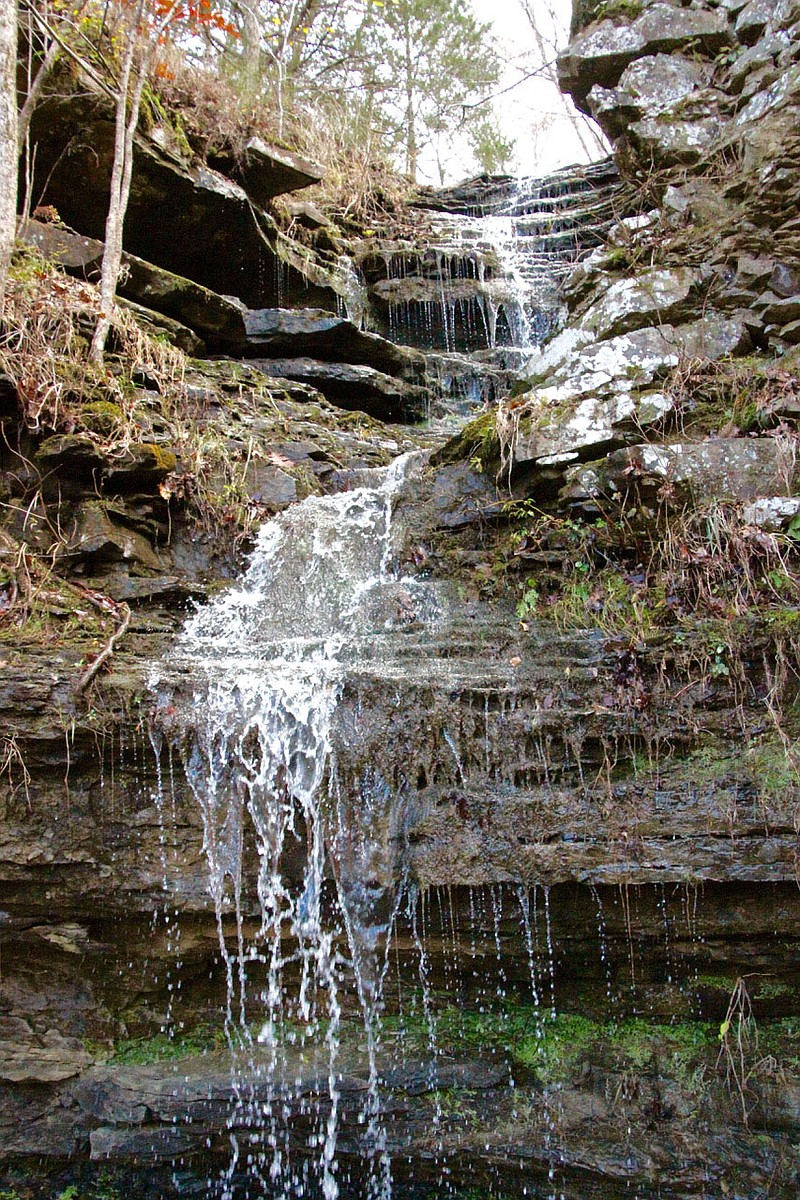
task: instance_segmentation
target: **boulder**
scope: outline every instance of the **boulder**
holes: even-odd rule
[[[781,326],[787,325],[800,319],[800,295],[796,294],[780,297],[768,290],[760,295],[754,302],[754,306],[766,324]]]
[[[657,383],[682,361],[694,359],[715,359],[747,351],[752,344],[745,316],[738,314],[727,317],[712,313],[694,322],[679,326],[650,326],[594,342],[590,331],[574,327],[564,331],[543,353],[532,360],[528,374],[535,389],[535,401],[528,404],[529,416],[522,418],[514,444],[515,462],[535,461],[544,467],[603,454],[637,439],[637,433],[664,420],[674,407],[673,397],[659,389]]]
[[[587,330],[599,340],[617,336],[654,323],[674,321],[675,317],[692,315],[689,299],[702,282],[702,273],[694,268],[653,268],[640,271],[634,276],[612,282],[605,292],[580,318],[580,328]]]
[[[437,470],[411,480],[398,497],[397,509],[415,530],[415,537],[424,540],[440,529],[460,529],[499,516],[503,507],[493,477],[475,469],[468,462],[460,461],[439,466]]]
[[[668,166],[686,166],[698,163],[711,146],[719,130],[719,118],[711,115],[692,120],[676,120],[673,114],[665,113],[659,117],[636,122],[631,125],[628,131],[631,142],[641,157],[654,166],[661,168]]]
[[[536,394],[543,407],[528,424],[521,425],[514,446],[514,463],[534,462],[543,467],[563,465],[613,450],[641,436],[641,430],[660,421],[674,409],[674,401],[667,394],[656,391],[618,391],[611,394],[589,395],[568,406],[561,405],[555,389],[544,389]]]
[[[768,113],[781,108],[789,102],[796,103],[800,94],[800,64],[794,64],[780,74],[779,78],[764,90],[760,90],[748,101],[735,118],[734,126],[741,127],[759,122]]]
[[[794,297],[800,294],[800,270],[783,262],[775,263],[775,265],[769,279],[769,285],[772,292],[782,298]]]
[[[642,328],[604,340],[594,339],[590,330],[579,327],[568,328],[540,354],[530,360],[526,375],[534,385],[545,384],[544,393],[562,403],[590,393],[632,389],[649,385],[660,374],[677,365],[681,358],[716,359],[726,355],[746,352],[752,345],[744,317],[734,314],[731,318],[711,313],[697,321],[682,326],[662,325]]]
[[[30,1030],[18,1040],[0,1040],[0,1080],[8,1083],[27,1084],[43,1084],[60,1082],[78,1076],[92,1064],[92,1057],[77,1039],[63,1037],[54,1029],[41,1036],[36,1036]]]
[[[726,89],[734,94],[741,94],[749,76],[772,65],[785,48],[786,43],[784,39],[774,35],[769,35],[741,52],[735,59],[729,71],[726,83]]]
[[[699,320],[683,326],[676,327],[674,333],[675,343],[680,349],[682,357],[704,360],[714,360],[726,357],[747,354],[752,348],[752,327],[751,314],[744,311],[725,316],[711,311]]]
[[[659,54],[636,61],[626,68],[616,89],[606,89],[596,86],[588,94],[588,103],[594,117],[609,136],[616,137],[623,133],[632,121],[654,118],[670,110],[710,82],[712,70],[709,64],[677,56]]]
[[[71,523],[65,530],[65,540],[62,556],[91,563],[122,562],[137,564],[151,570],[160,571],[163,565],[148,539],[133,530],[119,525],[111,520],[104,506],[99,502],[89,502],[78,506],[73,510]]]
[[[85,479],[93,479],[105,466],[106,458],[96,441],[86,434],[59,434],[45,439],[40,445],[34,456],[34,463],[42,474],[48,474],[55,471]]]
[[[343,409],[363,411],[381,420],[406,422],[420,420],[425,416],[429,397],[426,390],[390,376],[365,365],[323,362],[310,358],[254,360],[254,365],[265,374],[274,378],[294,380],[318,389],[331,403]]]
[[[682,504],[689,498],[696,504],[714,500],[739,501],[766,496],[773,497],[777,489],[786,487],[787,477],[786,453],[775,439],[714,438],[698,443],[662,445],[639,445],[614,451],[601,460],[570,468],[566,474],[566,485],[562,495],[567,502],[577,505],[591,499],[623,497],[633,486],[660,492],[667,482],[675,494],[675,503]],[[755,503],[744,510],[744,519],[751,524],[766,525],[783,513],[788,521],[798,511],[800,500],[781,498]]]
[[[525,368],[525,376],[533,385],[548,382],[554,378],[559,378],[568,365],[577,359],[583,348],[590,345],[594,340],[591,331],[574,325],[570,325],[531,357]]]
[[[610,19],[591,26],[569,44],[558,60],[559,81],[563,91],[570,92],[581,111],[589,112],[587,97],[593,86],[614,87],[630,63],[642,58],[691,46],[698,53],[712,56],[733,43],[733,35],[725,11],[677,8],[665,3],[648,6],[642,14],[629,24]]]
[[[768,64],[749,75],[743,87],[741,95],[743,100],[748,100],[758,92],[764,90],[773,84],[779,77],[781,72],[779,67],[774,64]]]
[[[47,494],[63,500],[90,493],[94,495],[101,491],[108,495],[139,493],[151,497],[157,494],[159,486],[178,465],[177,457],[171,449],[149,442],[131,443],[127,449],[110,450],[100,445],[96,438],[87,433],[53,435],[43,441],[34,456],[34,463],[40,475],[40,485]]]
[[[244,320],[247,338],[247,353],[260,358],[271,356],[278,358],[312,357],[324,361],[364,365],[385,373],[422,378],[425,372],[425,358],[421,353],[405,347],[396,345],[378,335],[361,330],[350,320],[327,311],[315,309],[263,309],[246,311]]]
[[[800,343],[800,320],[791,322],[780,329],[780,339],[788,345],[793,346]],[[800,414],[796,411],[790,415],[796,417]]]
[[[775,11],[775,5],[774,0],[751,0],[741,11],[735,22],[735,29],[737,36],[742,43],[749,45],[755,44],[766,30]]]
[[[121,296],[137,305],[153,310],[195,333],[213,349],[241,350],[245,343],[245,324],[242,309],[238,304],[201,285],[124,252],[118,291]],[[104,247],[102,242],[64,229],[55,224],[29,220],[23,223],[20,235],[26,243],[35,247],[49,260],[58,264],[70,273],[91,280],[99,280]]]
[[[320,183],[324,174],[324,167],[287,149],[268,145],[259,137],[252,137],[246,143],[242,153],[216,152],[209,160],[212,166],[237,182],[255,204],[264,207],[276,196],[302,189]]]
[[[249,463],[243,484],[248,495],[256,504],[261,505],[273,511],[278,511],[297,501],[298,496],[296,480],[286,471],[276,465],[267,462],[255,461]]]
[[[109,459],[103,474],[104,489],[108,492],[135,492],[153,493],[169,474],[176,470],[178,464],[175,452],[155,443],[141,442],[132,445],[123,453]]]
[[[800,6],[796,0],[750,0],[742,8],[735,20],[735,31],[740,42],[749,45],[755,44],[766,33],[788,29],[800,16]]]
[[[743,518],[747,523],[772,532],[781,531],[794,522],[800,515],[800,497],[775,496],[761,498],[745,506],[742,513]]]
[[[292,220],[308,229],[316,231],[323,230],[333,231],[335,228],[330,220],[317,205],[310,201],[286,196],[282,202],[282,207]]]

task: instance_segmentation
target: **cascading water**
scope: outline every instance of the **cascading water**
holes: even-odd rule
[[[503,1184],[505,1161],[490,1138],[494,1112],[519,1130],[535,1108],[538,1178],[531,1183],[520,1156],[516,1195],[556,1200],[566,1153],[558,1088],[524,1101],[525,1070],[546,1068],[570,999],[559,938],[563,901],[545,880],[558,874],[559,843],[534,845],[538,808],[558,804],[559,781],[566,775],[584,792],[582,733],[561,731],[569,716],[554,710],[565,670],[552,643],[544,654],[528,638],[525,664],[502,629],[493,631],[487,605],[464,603],[453,587],[404,576],[397,564],[407,550],[406,505],[425,504],[424,456],[411,454],[382,471],[350,471],[350,491],[299,503],[262,528],[249,569],[240,584],[193,616],[159,678],[160,724],[179,753],[202,818],[208,877],[227,988],[226,1028],[232,1075],[226,1088],[228,1148],[205,1142],[227,1165],[203,1193],[223,1200],[472,1196],[465,1168],[458,1163],[463,1116],[446,1090],[457,1080],[498,1085],[474,1150]],[[447,336],[468,325],[469,308],[449,300],[464,282],[503,294],[503,311],[484,310],[484,340],[496,347],[500,323],[515,346],[497,352],[523,354],[539,336],[530,321],[548,287],[558,296],[549,267],[575,233],[547,226],[559,248],[543,244],[538,213],[562,198],[525,188],[506,192],[502,212],[440,219],[462,242],[430,251],[428,283],[440,290]],[[460,1002],[513,1053],[506,1091],[492,1061],[455,1062],[446,1042]],[[612,972],[607,901],[595,892],[601,985],[611,1007],[622,992]],[[417,1130],[413,1171],[424,1160],[430,1175],[418,1186],[403,1177],[404,1135]],[[397,991],[387,1022],[381,1019],[392,960]],[[668,896],[659,910],[667,961],[670,957]],[[399,1099],[398,1092],[420,1097],[427,1125]],[[487,853],[504,884],[482,884]],[[636,992],[638,963],[628,935],[630,990]],[[501,824],[518,803],[526,822]],[[632,928],[628,889],[623,890],[625,929]],[[525,238],[540,248],[514,259]],[[505,957],[516,938],[518,963]],[[447,836],[458,828],[451,861]],[[467,228],[478,230],[467,254]],[[463,894],[455,904],[450,879]]]
[[[560,284],[577,259],[602,242],[614,218],[619,182],[614,166],[608,162],[562,172],[545,179],[498,180],[488,191],[484,180],[477,180],[443,194],[419,198],[420,208],[430,207],[425,251],[399,243],[386,245],[380,255],[362,259],[374,302],[388,310],[388,332],[393,339],[449,354],[492,351],[513,368],[555,330],[562,315]]]
[[[346,977],[354,981],[362,1012],[367,1076],[363,1107],[363,1156],[370,1164],[366,1195],[387,1198],[391,1185],[378,1104],[376,1048],[388,935],[402,895],[401,813],[382,781],[365,771],[357,798],[341,787],[330,733],[346,670],[357,670],[360,656],[393,631],[437,619],[438,603],[432,585],[400,577],[393,566],[393,502],[399,485],[421,464],[419,454],[403,456],[385,471],[363,471],[354,490],[305,502],[262,527],[251,563],[240,585],[198,612],[188,623],[159,683],[162,723],[178,746],[203,819],[204,846],[228,988],[227,1035],[234,1062],[231,1165],[219,1186],[223,1196],[231,1195],[239,1171],[281,1197],[304,1196],[317,1187],[325,1200],[337,1197],[340,991]],[[285,1053],[286,1038],[305,1047],[321,1041],[326,1063],[310,1090],[325,1096],[306,1108],[317,1124],[310,1140],[318,1154],[294,1159],[287,1113],[309,1088],[308,1079]],[[256,851],[257,897],[243,894],[246,861]]]
[[[428,373],[447,410],[464,415],[499,398],[537,347],[558,328],[564,314],[560,285],[577,260],[603,241],[615,217],[621,185],[612,162],[560,172],[546,179],[479,179],[445,192],[419,196],[417,204],[424,211],[425,243],[390,242],[366,246],[357,261],[369,302],[369,321],[392,340],[427,351]]]

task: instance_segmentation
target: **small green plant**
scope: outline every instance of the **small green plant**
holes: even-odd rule
[[[122,1200],[122,1194],[113,1175],[108,1170],[102,1170],[98,1176],[97,1181],[93,1189],[93,1193],[92,1200]]]
[[[642,0],[600,0],[600,2],[593,5],[590,10],[591,14],[591,20],[596,21],[617,18],[624,18],[632,20],[641,15],[644,6]]]
[[[526,583],[522,596],[517,604],[516,609],[517,616],[522,620],[536,615],[540,601],[540,594],[535,582],[533,579],[529,579]]]

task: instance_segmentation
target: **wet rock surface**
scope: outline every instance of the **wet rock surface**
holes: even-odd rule
[[[279,302],[278,268],[283,281],[283,296],[305,296],[305,304],[319,302],[335,308],[337,296],[333,272],[319,265],[306,273],[304,261],[282,237],[274,218],[264,207],[273,196],[314,182],[317,168],[284,150],[273,150],[255,141],[240,160],[224,155],[218,160],[220,168],[195,159],[177,144],[173,130],[157,126],[148,133],[138,132],[134,148],[135,167],[125,226],[125,248],[134,255],[225,296],[236,296],[255,307]],[[113,105],[89,78],[61,78],[34,114],[30,137],[37,148],[34,189],[40,205],[54,208],[65,223],[89,238],[103,238],[113,150],[114,122]]]
[[[317,389],[332,403],[342,408],[363,411],[383,421],[408,422],[419,420],[425,415],[429,400],[426,390],[365,365],[348,363],[326,362],[305,358],[254,359],[253,364],[278,379],[289,379]]]
[[[491,1195],[688,1197],[709,1194],[794,1199],[798,1188],[796,622],[796,459],[798,306],[796,4],[635,5],[583,30],[562,59],[562,78],[614,139],[627,181],[647,188],[622,202],[615,167],[604,163],[517,197],[508,180],[482,180],[419,199],[420,209],[469,216],[508,209],[548,255],[564,255],[566,328],[531,357],[518,393],[411,480],[397,501],[399,575],[368,611],[378,632],[344,672],[332,738],[341,795],[384,813],[368,885],[401,862],[412,889],[395,927],[379,1088],[399,1193],[420,1196],[479,1186]],[[86,403],[70,430],[20,430],[15,389],[3,390],[0,500],[10,508],[0,543],[0,613],[37,591],[36,624],[0,636],[0,939],[0,1178],[11,1187],[60,1159],[78,1161],[92,1187],[103,1169],[142,1197],[203,1188],[231,1164],[230,1131],[245,1139],[251,1118],[220,1042],[228,993],[196,797],[153,712],[152,674],[190,606],[212,594],[241,561],[243,541],[221,550],[218,534],[248,511],[254,524],[310,495],[360,487],[364,474],[422,439],[362,415],[415,419],[425,410],[421,358],[309,304],[336,303],[327,268],[264,224],[274,250],[266,259],[247,196],[265,205],[279,176],[301,187],[316,171],[256,145],[230,175],[174,162],[157,144],[140,148],[131,248],[252,304],[249,310],[160,273],[138,279],[136,301],[160,310],[212,347],[246,330],[252,362],[192,362],[174,393],[143,367],[134,380],[139,404],[136,436],[108,440],[122,414]],[[371,241],[356,254],[386,334],[439,350],[426,364],[466,405],[505,393],[517,361],[496,259]],[[321,1137],[331,1110],[328,1069],[287,1030],[289,1087],[269,1076],[262,1042],[246,1064],[257,1109],[285,1104],[299,1154]],[[355,995],[342,992],[347,1032],[338,1069],[342,1195],[363,1196],[365,1061]],[[261,934],[255,839],[247,826],[239,902],[249,945]],[[460,280],[434,329],[413,322],[458,259],[489,274]],[[70,586],[25,588],[26,545],[72,571]],[[657,540],[673,541],[678,570],[655,598],[643,583]],[[282,254],[304,310],[241,280],[272,276]],[[78,681],[121,623],[129,608],[125,639],[85,696]],[[181,218],[154,234],[144,218],[167,186],[180,198]],[[90,270],[97,248],[47,227],[71,269]],[[621,628],[596,578],[612,564],[631,608]],[[247,1018],[257,1038],[269,980],[255,957]],[[51,176],[58,211],[72,223],[66,173],[81,169],[80,153]],[[599,520],[624,542],[616,558],[575,531]],[[305,829],[281,865],[289,888],[303,882]],[[174,672],[168,721],[194,702],[190,681]],[[761,588],[761,610],[734,608],[729,580]],[[99,174],[74,224],[91,235]],[[458,360],[469,339],[486,348],[485,371]],[[41,128],[43,170],[52,165],[57,135]],[[193,414],[193,441],[169,417],[174,406]],[[238,937],[232,901],[220,920],[228,946]],[[509,547],[500,536],[519,505],[523,519]],[[216,220],[225,230],[200,246],[194,233]],[[109,133],[93,109],[90,126],[102,151]],[[699,579],[709,584],[691,609],[683,592]],[[197,494],[225,499],[223,506],[189,508]],[[693,519],[722,540],[693,541]],[[328,872],[322,887],[331,910],[337,881]],[[434,588],[433,624],[418,587]],[[55,1167],[38,1194],[58,1195]],[[535,524],[545,515],[556,527],[548,541]],[[563,616],[565,580],[577,609]]]

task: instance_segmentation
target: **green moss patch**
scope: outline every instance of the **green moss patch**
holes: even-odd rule
[[[446,465],[462,461],[474,461],[486,470],[500,462],[500,441],[497,431],[496,414],[493,410],[476,418],[465,425],[463,429],[432,456],[431,464],[435,466]]]

